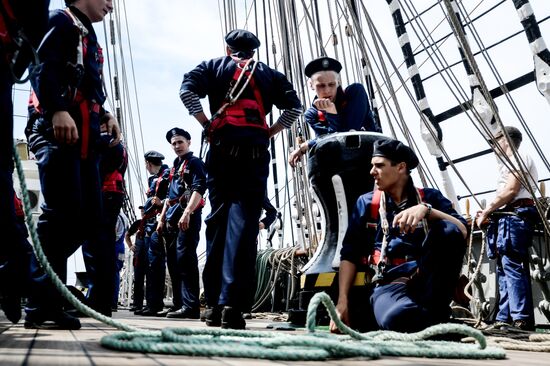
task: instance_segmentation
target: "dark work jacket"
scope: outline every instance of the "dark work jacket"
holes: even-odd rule
[[[86,51],[84,57],[82,71],[77,65],[77,50],[80,44],[80,31],[71,18],[61,9],[54,10],[50,15],[49,24],[49,30],[39,48],[40,63],[36,69],[36,73],[31,79],[31,85],[39,101],[42,114],[37,116],[34,109],[30,107],[30,118],[26,132],[31,150],[37,151],[45,140],[53,141],[53,130],[51,126],[51,118],[56,111],[68,111],[74,119],[81,135],[81,114],[79,105],[73,98],[75,87],[85,100],[96,103],[100,106],[99,113],[90,116],[90,146],[101,144],[99,124],[105,112],[102,106],[106,99],[102,81],[102,70],[103,56],[102,51],[97,41],[97,37],[89,19],[75,7],[70,7],[71,11],[82,23],[88,31],[86,38]]]
[[[175,204],[169,207],[166,214],[166,218],[169,222],[175,215],[181,215],[181,214],[193,192],[197,192],[203,196],[206,190],[206,169],[203,161],[199,158],[194,156],[192,152],[189,152],[183,156],[175,159],[172,170],[164,173],[164,178],[168,174],[170,182],[167,199],[171,201],[184,197],[184,201],[180,204]],[[185,164],[181,173],[179,169]]]
[[[335,99],[335,103],[338,114],[334,114],[319,110],[313,105],[303,114],[306,121],[313,129],[317,137],[330,133],[341,132],[346,132],[352,130],[360,130],[378,132],[382,132],[381,129],[375,121],[366,92],[361,84],[355,83],[348,86],[345,91],[339,88]],[[354,98],[358,97],[363,98],[361,108],[367,111],[363,120],[357,120],[356,116],[361,115],[361,111],[355,110],[350,110],[349,99],[352,94]]]
[[[371,205],[374,193],[370,192],[360,196],[355,205],[343,243],[341,253],[341,260],[347,260],[358,265],[366,265],[366,258],[376,249],[381,249],[383,234],[379,216],[374,220],[371,216]],[[387,239],[388,244],[386,253],[389,259],[398,258],[419,258],[422,246],[426,236],[421,222],[413,233],[400,234],[398,228],[391,228]],[[424,193],[423,202],[431,204],[433,208],[448,214],[458,219],[466,226],[466,221],[454,209],[451,202],[442,195],[440,191],[430,188],[423,188]],[[409,198],[407,204],[403,209],[399,209],[390,196],[386,195],[387,222],[391,225],[395,216],[402,211],[417,204],[416,198]],[[409,274],[417,268],[417,263],[414,259],[397,266],[388,268],[388,275],[400,276]]]
[[[224,103],[226,95],[230,89],[230,85],[236,70],[237,64],[230,56],[227,56],[202,62],[196,68],[185,74],[180,90],[180,94],[187,90],[193,92],[200,98],[208,96],[211,115],[214,115]],[[290,110],[296,108],[301,108],[301,103],[292,85],[283,74],[273,69],[261,62],[257,61],[258,63],[253,75],[255,83],[259,90],[262,97],[263,106],[266,114],[270,113],[274,105],[281,110]],[[249,85],[242,94],[241,98],[246,98],[255,99],[251,88]],[[251,144],[262,143],[267,143],[264,137],[263,141],[246,141]]]

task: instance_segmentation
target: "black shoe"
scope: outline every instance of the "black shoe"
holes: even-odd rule
[[[191,319],[199,319],[200,315],[200,313],[198,309],[193,309],[182,307],[184,308],[179,309],[175,311],[168,312],[166,315],[167,318],[172,318]]]
[[[0,301],[0,305],[5,315],[8,320],[15,324],[21,319],[21,297],[13,295],[8,295],[3,297],[2,297]]]
[[[156,309],[151,309],[146,307],[140,311],[138,311],[134,312],[135,315],[146,316],[156,316],[158,312]]]
[[[218,306],[214,306],[216,307],[207,307],[203,312],[201,315],[201,320],[205,321],[207,326],[217,327],[222,325],[221,324],[222,312],[222,307]]]
[[[155,316],[160,317],[166,317],[168,313],[173,312],[177,312],[175,311],[180,310],[176,307],[169,307],[171,308],[163,309],[161,310],[156,313]]]
[[[142,309],[144,307],[142,306],[136,306],[135,305],[131,306],[128,310],[131,312],[135,312]]]
[[[241,312],[234,308],[229,306],[225,306],[222,312],[221,325],[221,329],[245,329],[246,323],[242,316]]]
[[[534,325],[526,320],[520,320],[514,320],[512,326],[514,328],[525,331],[534,331],[535,329]]]
[[[25,320],[24,327],[27,329],[48,329],[71,330],[77,330],[81,328],[81,324],[78,318],[72,316],[63,311],[59,310],[52,313],[45,314],[38,311],[35,311],[26,315]],[[52,322],[55,324],[51,325],[47,324],[47,322]]]

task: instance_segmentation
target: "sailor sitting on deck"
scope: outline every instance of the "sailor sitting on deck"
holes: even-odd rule
[[[342,67],[341,63],[329,57],[321,57],[310,62],[305,68],[305,75],[310,78],[309,85],[317,93],[311,106],[304,114],[305,119],[315,132],[317,137],[330,133],[357,130],[382,132],[381,128],[375,120],[371,110],[367,94],[362,84],[356,83],[351,84],[344,90],[341,85],[340,74]],[[301,143],[297,149],[292,152],[289,159],[291,166],[295,166],[302,155],[306,153],[308,149],[315,145],[316,139]]]
[[[397,140],[377,140],[374,145],[371,173],[378,188],[359,197],[351,217],[341,252],[341,262],[339,270],[339,294],[337,309],[342,320],[349,324],[349,306],[361,306],[362,311],[369,312],[373,321],[370,327],[403,332],[415,332],[434,324],[445,322],[449,319],[451,298],[461,269],[465,248],[467,232],[465,221],[453,208],[450,201],[437,190],[429,188],[419,189],[414,187],[410,173],[418,164],[418,159],[411,149]],[[362,264],[369,264],[376,270],[373,279],[375,286],[370,294],[370,304],[348,304],[348,294],[358,268]],[[331,322],[331,331],[337,331],[335,324]]]

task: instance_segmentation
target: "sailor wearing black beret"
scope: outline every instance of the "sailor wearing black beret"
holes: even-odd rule
[[[340,62],[332,58],[328,57],[321,57],[311,61],[306,67],[304,71],[306,76],[311,78],[315,73],[322,71],[333,71],[337,73],[340,73],[342,66]]]
[[[366,317],[370,316],[380,329],[402,332],[417,332],[435,324],[448,322],[451,311],[449,306],[461,272],[467,237],[466,220],[454,209],[452,204],[439,190],[432,188],[416,188],[409,171],[418,166],[418,159],[411,149],[399,141],[391,139],[381,139],[375,142],[370,173],[376,182],[376,189],[360,196],[357,200],[348,224],[340,253],[340,288],[350,289],[365,255],[369,256],[369,262],[376,273],[371,280],[376,286],[369,298],[370,309],[360,307]],[[341,319],[346,322],[352,321],[351,327],[363,326],[347,316],[357,305],[347,301],[348,292],[344,292],[338,300],[338,308]],[[331,321],[330,330],[335,331],[338,327]]]
[[[166,134],[166,139],[170,144],[173,137],[178,135],[183,137],[188,140],[191,140],[191,136],[188,132],[183,129],[177,127],[170,129]]]
[[[257,49],[261,44],[258,38],[254,34],[249,31],[240,29],[236,29],[231,31],[226,35],[225,40],[226,44],[233,49],[239,51],[249,51]]]
[[[367,93],[363,85],[359,83],[353,83],[346,88],[342,87],[339,73],[342,69],[342,64],[335,59],[325,56],[313,60],[307,64],[304,71],[309,80],[309,85],[316,95],[310,108],[305,112],[304,117],[309,126],[314,130],[316,137],[336,132],[365,131],[382,132],[371,109]],[[303,143],[290,154],[289,161],[290,165],[294,167],[302,156],[317,142],[314,138]]]
[[[161,165],[165,157],[160,153],[156,151],[151,150],[151,151],[146,152],[144,155],[145,160],[152,163],[156,165]]]
[[[291,128],[302,114],[302,106],[295,90],[284,74],[253,58],[255,50],[261,45],[259,39],[249,31],[237,29],[226,34],[225,56],[205,61],[185,74],[180,90],[180,98],[189,112],[205,129],[210,145],[206,158],[208,166],[208,187],[212,214],[207,221],[206,240],[209,251],[202,276],[207,310],[205,314],[206,325],[218,325],[231,329],[245,329],[245,322],[241,313],[251,308],[250,288],[253,284],[255,270],[256,242],[262,205],[266,190],[270,157],[268,149],[270,139],[286,128]],[[275,123],[267,125],[266,115],[272,112],[273,106],[282,112]],[[200,99],[205,97],[209,99],[210,115],[202,109]]]
[[[401,142],[397,140],[387,139],[389,140],[378,140],[374,142],[373,149],[373,157],[383,157],[388,159],[396,163],[405,162],[409,171],[417,167],[419,163],[419,161],[416,155],[412,149]]]

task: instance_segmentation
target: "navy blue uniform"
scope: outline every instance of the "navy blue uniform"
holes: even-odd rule
[[[112,284],[111,289],[105,289],[105,295],[100,285],[100,292],[97,291],[97,283],[107,283],[111,279],[116,278],[117,268],[115,245],[116,241],[115,231],[119,214],[122,208],[126,192],[125,188],[124,177],[128,164],[125,146],[121,143],[109,148],[101,155],[99,167],[102,184],[103,213],[100,225],[100,241],[103,245],[98,245],[94,242],[86,241],[82,247],[83,257],[90,281],[87,294],[87,304],[104,315],[111,316],[111,305],[105,301],[106,297],[118,291],[119,284],[111,280]],[[97,263],[96,259],[105,257],[104,261]]]
[[[80,33],[73,21],[62,9],[51,13],[49,25],[50,30],[38,50],[41,62],[30,82],[40,103],[41,113],[36,112],[32,115],[27,131],[29,146],[37,161],[44,203],[37,227],[41,243],[51,265],[62,281],[66,280],[66,259],[86,240],[93,244],[97,254],[95,267],[88,273],[91,277],[100,276],[97,272],[113,264],[113,258],[107,246],[100,238],[100,227],[96,224],[102,221],[102,200],[98,161],[101,148],[100,124],[105,112],[102,106],[106,98],[103,91],[101,71],[103,56],[90,20],[76,8],[70,7],[71,11],[88,30],[82,72],[77,71],[77,49],[80,44]],[[50,281],[37,263],[32,263],[33,293],[27,305],[27,317],[33,313],[37,313],[35,320],[62,309],[60,295],[53,289]],[[76,123],[80,138],[77,144],[72,146],[57,142],[53,135],[52,116],[59,111],[68,111]],[[106,283],[96,283],[98,292],[103,293],[109,305],[113,277],[106,277]],[[85,119],[88,119],[88,127],[83,127]],[[82,142],[87,134],[88,144]]]
[[[13,296],[18,298],[28,286],[23,280],[27,274],[28,267],[25,256],[20,253],[27,253],[27,244],[26,237],[18,227],[14,209],[14,201],[10,198],[14,196],[12,175],[13,171],[13,120],[12,87],[14,81],[8,64],[11,60],[12,52],[11,45],[0,42],[0,179],[0,221],[4,229],[0,242],[0,290],[6,298]],[[12,0],[11,4],[18,23],[30,41],[33,47],[37,47],[47,28],[49,0],[38,1],[34,0]],[[16,76],[26,68],[30,60],[23,50],[17,66]],[[13,306],[17,308],[13,315],[7,314],[10,320],[18,321],[20,317],[20,307],[18,303]],[[5,23],[10,24],[8,20],[4,19]],[[10,36],[15,36],[10,32]]]
[[[148,268],[148,257],[147,248],[145,245],[144,227],[142,227],[142,220],[140,219],[133,222],[129,227],[126,235],[129,237],[136,235],[135,242],[134,241],[135,249],[133,259],[134,274],[133,289],[133,299],[132,306],[133,310],[137,310],[142,309],[144,297],[144,288],[145,278]]]
[[[346,132],[351,130],[364,131],[383,132],[375,120],[369,102],[367,94],[362,84],[355,83],[348,86],[343,92],[340,87],[338,90],[335,103],[338,114],[334,114],[319,110],[313,105],[304,114],[305,119],[315,132],[317,137],[330,133],[339,132]]]
[[[269,172],[268,134],[264,130],[242,127],[226,126],[216,133],[210,142],[210,149],[206,158],[207,175],[207,184],[212,211],[206,219],[207,258],[203,274],[204,291],[208,306],[222,305],[231,306],[241,311],[249,308],[249,289],[252,285],[255,277],[256,241],[259,229],[258,225]],[[198,67],[186,74],[181,86],[180,95],[186,106],[194,116],[201,111],[189,96],[208,97],[211,113],[214,114],[223,104],[237,66],[236,62],[230,57],[226,56],[201,63]],[[284,111],[278,122],[288,129],[296,119],[301,108],[301,104],[293,88],[284,75],[259,62],[252,78],[262,97],[263,108],[266,114],[270,112],[273,105]],[[250,84],[242,95],[247,98],[254,98]]]
[[[398,229],[392,228],[388,237],[387,254],[388,265],[381,280],[375,288],[370,298],[371,309],[363,304],[365,311],[372,311],[378,327],[391,330],[409,332],[418,331],[428,326],[448,320],[450,313],[449,306],[454,288],[460,272],[465,249],[465,241],[459,228],[450,222],[442,220],[438,221],[428,221],[428,235],[420,226],[412,233],[400,234]],[[360,265],[368,264],[366,259],[376,249],[380,249],[383,236],[379,217],[371,218],[371,204],[373,197],[373,191],[359,197],[351,217],[341,252],[341,259]],[[436,209],[455,217],[465,224],[465,220],[452,208],[451,202],[436,189],[424,188],[423,202],[429,203]],[[395,215],[405,209],[417,205],[416,200],[409,199],[406,205],[400,208],[386,195],[387,220],[391,224]]]
[[[178,309],[199,310],[199,281],[198,260],[196,251],[200,236],[200,231],[202,220],[202,203],[198,206],[190,217],[189,228],[183,231],[178,228],[178,222],[182,215],[187,203],[193,192],[198,192],[202,197],[206,190],[206,169],[202,160],[194,156],[191,151],[180,158],[176,158],[172,169],[170,173],[171,177],[168,196],[168,209],[166,215],[167,227],[163,234],[166,242],[166,258],[168,269],[171,279],[173,291],[173,308]]]
[[[157,208],[152,207],[150,201],[154,196],[162,199],[167,196],[169,183],[168,176],[170,170],[167,164],[162,164],[158,173],[149,177],[148,182],[149,187],[147,192],[148,202],[144,205],[145,215],[142,219],[146,221],[143,223],[144,233],[143,240],[136,239],[136,252],[138,267],[136,277],[137,285],[141,285],[141,289],[138,292],[138,297],[134,300],[134,304],[138,306],[142,303],[143,285],[142,270],[145,271],[146,283],[146,295],[147,307],[154,311],[160,311],[163,307],[165,272],[165,253],[164,244],[156,231],[157,223],[156,214],[159,212]]]

